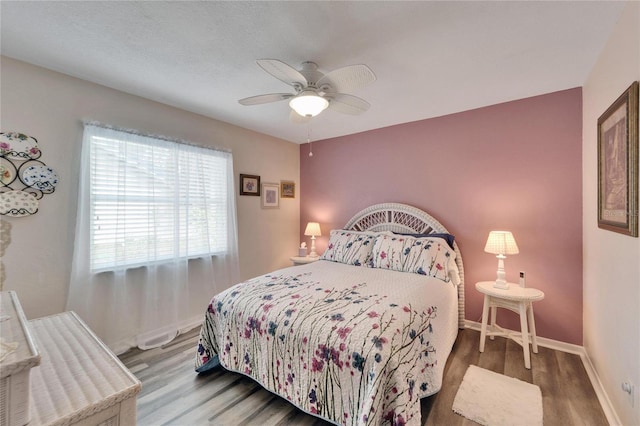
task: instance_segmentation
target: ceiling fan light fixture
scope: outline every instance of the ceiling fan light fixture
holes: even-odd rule
[[[326,99],[320,96],[312,90],[304,90],[289,102],[290,107],[298,114],[303,117],[308,116],[314,117],[319,114],[328,107],[329,103]]]

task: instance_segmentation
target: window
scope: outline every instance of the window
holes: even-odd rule
[[[167,261],[177,258],[189,258],[224,254],[228,251],[229,209],[229,179],[233,179],[231,153],[91,125],[85,125],[85,141],[89,140],[90,248],[91,271],[95,272],[127,268]]]
[[[193,146],[189,144],[112,128],[96,123],[85,123],[80,163],[74,251],[66,309],[75,311],[115,353],[120,353],[134,346],[146,348],[162,345],[174,338],[178,333],[202,322],[202,302],[239,281],[233,161],[231,152]]]

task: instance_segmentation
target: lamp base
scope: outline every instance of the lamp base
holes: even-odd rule
[[[508,290],[509,288],[509,286],[506,281],[502,280],[496,280],[493,287],[495,288]]]
[[[311,236],[311,250],[309,256],[310,257],[314,258],[319,257],[319,256],[316,251],[315,242],[315,236]]]
[[[505,256],[499,253],[496,257],[498,258],[498,263],[497,278],[494,285],[494,288],[503,289],[510,289],[506,281],[505,277],[504,262]]]

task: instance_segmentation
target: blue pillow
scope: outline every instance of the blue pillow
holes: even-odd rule
[[[440,238],[445,240],[450,247],[450,248],[454,249],[454,242],[455,238],[453,235],[445,233],[436,233],[424,234],[408,233],[394,232],[394,234],[408,236],[416,238]]]

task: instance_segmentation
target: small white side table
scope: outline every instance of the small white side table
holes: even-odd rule
[[[319,256],[312,257],[310,256],[294,256],[289,259],[293,262],[294,266],[306,264],[315,262],[315,261],[319,260]]]
[[[529,347],[529,336],[531,336],[532,352],[538,353],[534,316],[532,303],[544,299],[544,293],[538,289],[530,288],[522,288],[518,284],[508,283],[509,289],[494,288],[494,281],[476,282],[476,289],[484,295],[484,299],[480,343],[480,352],[484,351],[485,340],[487,335],[492,339],[497,335],[511,338],[523,347],[525,368],[530,369],[531,365]],[[496,308],[505,308],[519,314],[521,329],[520,336],[497,325],[496,320]],[[487,331],[489,310],[491,307],[491,318],[490,331]]]

